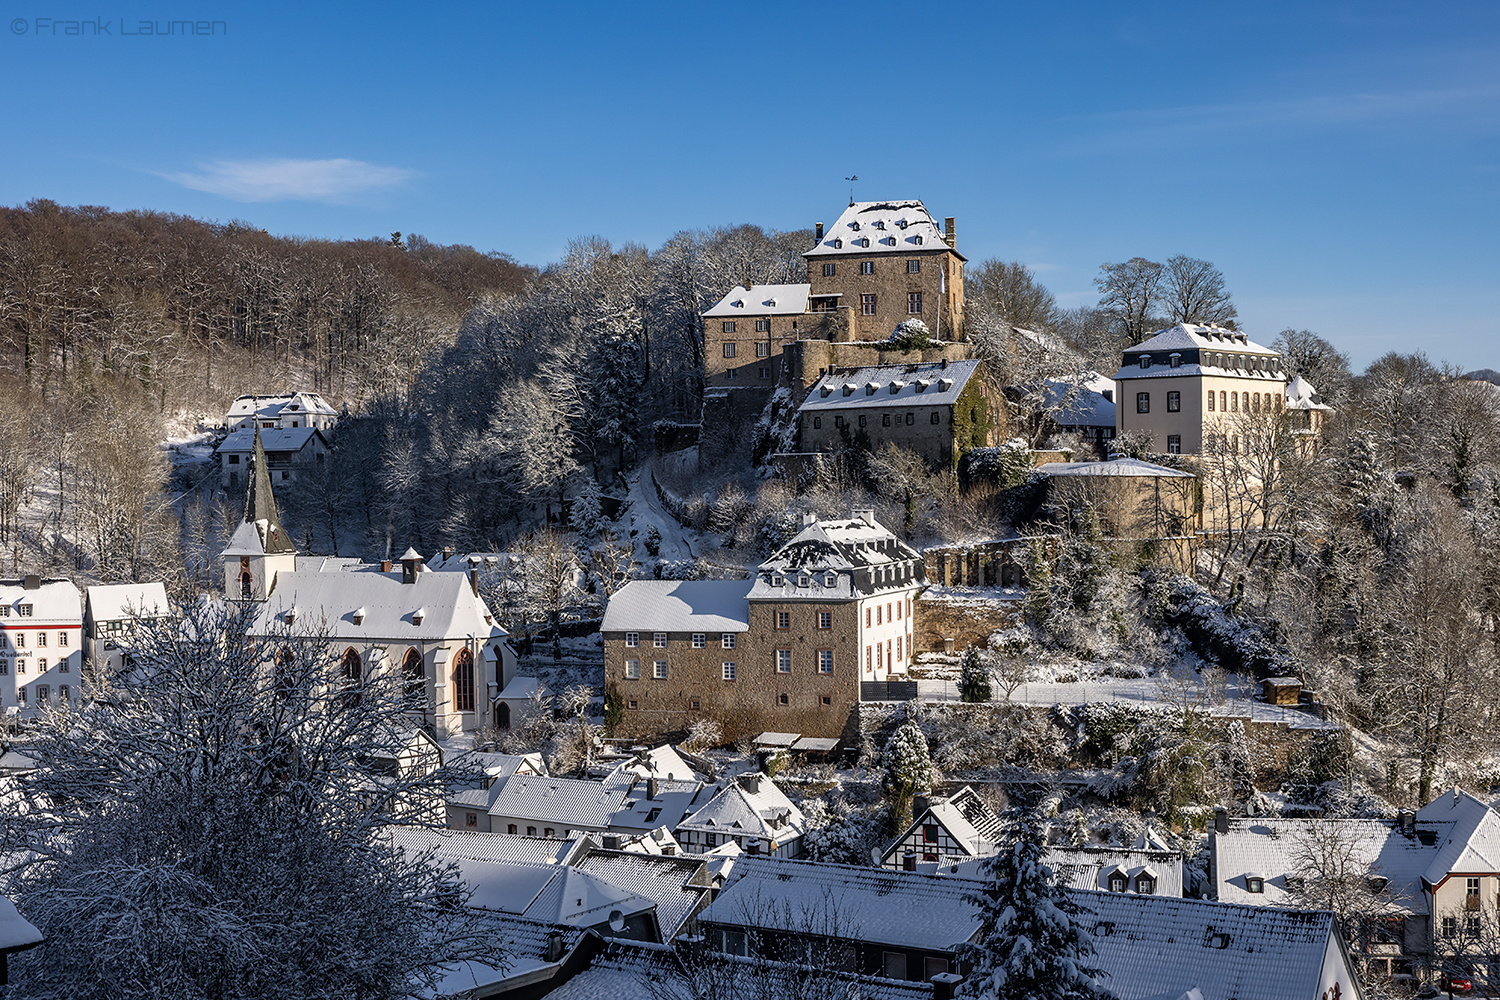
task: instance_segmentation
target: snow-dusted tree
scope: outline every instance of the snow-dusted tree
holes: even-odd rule
[[[925,735],[915,721],[909,720],[898,727],[886,743],[883,756],[884,768],[882,787],[892,799],[892,824],[903,824],[913,796],[930,788],[933,780],[933,768]]]
[[[638,566],[634,556],[634,546],[627,540],[623,540],[613,532],[605,531],[589,552],[589,559],[595,580],[601,592],[601,597],[606,601],[632,578]]]
[[[528,602],[537,614],[543,615],[553,635],[553,655],[555,660],[561,660],[561,635],[560,628],[563,611],[578,597],[577,581],[578,567],[574,550],[558,532],[544,528],[534,532],[516,544],[523,565],[525,591]]]
[[[1011,844],[987,861],[982,869],[987,885],[972,896],[980,911],[980,927],[977,942],[960,946],[959,959],[972,964],[972,969],[959,994],[983,1000],[1082,1000],[1112,996],[1098,983],[1103,971],[1089,962],[1096,953],[1092,938],[1081,917],[1088,913],[1069,890],[1056,885],[1051,868],[1046,863],[1045,826],[1025,810],[1013,810],[1008,817]]]
[[[1162,264],[1139,257],[1120,263],[1108,263],[1101,265],[1101,272],[1094,281],[1101,294],[1099,308],[1112,316],[1130,345],[1141,343],[1151,331],[1157,319],[1154,311],[1161,306]]]
[[[463,881],[425,856],[406,855],[382,833],[389,822],[424,823],[451,775],[388,767],[404,744],[400,679],[386,673],[351,680],[324,637],[281,624],[266,638],[251,636],[257,606],[203,603],[172,619],[144,622],[131,638],[135,667],[115,678],[108,694],[71,713],[65,705],[39,716],[29,751],[39,766],[20,778],[3,805],[8,875],[3,889],[48,938],[42,947],[12,960],[15,996],[58,998],[211,998],[405,997],[430,987],[438,960],[499,957],[465,912]]]
[[[989,667],[982,660],[979,649],[971,645],[966,647],[960,658],[960,668],[959,689],[961,700],[965,702],[987,702],[992,697]]]
[[[1027,569],[1027,591],[1023,604],[1027,622],[1039,628],[1045,628],[1052,620],[1052,603],[1051,590],[1052,574],[1050,558],[1041,540],[1033,540],[1030,550]]]
[[[573,454],[573,437],[568,417],[554,392],[535,381],[527,381],[516,386],[494,421],[492,436],[505,444],[505,453],[519,474],[522,489],[528,498],[546,503],[550,514],[552,498],[561,501],[566,481],[579,468]]]
[[[576,490],[570,516],[571,523],[581,539],[590,539],[598,536],[604,527],[605,523],[599,486],[592,476],[583,475],[579,486]]]

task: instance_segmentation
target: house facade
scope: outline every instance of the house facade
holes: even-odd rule
[[[164,585],[159,582],[140,584],[120,584],[93,586],[86,589],[84,623],[87,638],[86,659],[93,676],[108,676],[123,667],[132,631],[143,620],[163,617],[171,613],[171,606]]]
[[[21,579],[0,581],[0,707],[7,713],[29,718],[54,705],[76,705],[82,694],[84,637],[81,595],[72,581],[28,575]]]
[[[1004,398],[989,378],[981,362],[974,360],[837,369],[820,378],[797,411],[798,451],[805,453],[836,452],[852,446],[874,451],[889,443],[916,453],[931,467],[953,467],[967,449],[996,445],[1006,427]]]
[[[808,321],[809,286],[805,284],[777,284],[771,285],[736,286],[722,299],[703,313],[705,342],[704,380],[707,387],[772,386],[781,379],[782,343],[799,340]]]
[[[402,556],[399,570],[392,563],[368,564],[347,560],[313,560],[310,568],[299,568],[296,550],[281,523],[258,439],[254,448],[244,519],[221,554],[225,592],[231,599],[256,603],[259,610],[256,627],[267,634],[290,629],[326,637],[348,676],[366,678],[385,672],[400,677],[408,698],[412,718],[442,736],[475,731],[495,722],[497,697],[515,674],[515,654],[479,591],[477,573],[427,571],[422,557],[411,548]]]
[[[717,719],[727,735],[791,730],[816,737],[840,737],[860,694],[860,684],[905,677],[912,657],[912,602],[924,582],[921,555],[878,523],[869,510],[842,521],[811,521],[757,569],[754,579],[734,581],[630,581],[610,598],[601,627],[607,688],[622,710],[620,733],[640,737],[686,729],[702,717]]]
[[[225,426],[231,432],[259,427],[263,430],[312,428],[330,432],[339,420],[339,413],[318,393],[299,391],[275,395],[241,395],[232,403],[225,417]]]
[[[1149,434],[1155,452],[1170,454],[1203,454],[1216,446],[1234,449],[1245,435],[1253,435],[1256,422],[1278,418],[1285,412],[1287,379],[1282,360],[1274,350],[1252,342],[1241,332],[1215,326],[1184,323],[1160,332],[1123,352],[1122,367],[1115,375],[1117,434],[1132,432]]]

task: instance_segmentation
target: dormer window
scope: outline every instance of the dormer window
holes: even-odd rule
[[[1136,892],[1139,894],[1155,894],[1156,879],[1147,874],[1143,873],[1136,878]]]
[[[797,586],[804,588],[811,586],[811,580],[809,576],[804,574],[805,575],[799,575]]]
[[[770,575],[769,581],[771,586],[780,587],[784,585],[785,581],[782,575],[774,573]]]
[[[856,232],[860,231],[861,227],[860,223],[857,221],[851,222],[851,228]]]
[[[362,606],[354,611],[351,616],[351,619],[354,625],[361,625],[365,619],[366,613],[366,609]]]
[[[1126,891],[1128,883],[1127,877],[1122,873],[1117,872],[1110,875],[1108,881],[1108,885],[1109,891],[1122,893]]]
[[[825,385],[820,388],[820,396],[825,398],[832,394],[832,388]]]
[[[923,238],[920,234],[913,237],[915,244],[920,245],[923,243]]]
[[[1149,369],[1151,362],[1150,354],[1143,354],[1139,356],[1139,369],[1144,370]]]
[[[824,587],[835,587],[837,583],[837,574],[830,572],[825,574],[824,579]]]
[[[412,613],[412,622],[414,626],[420,626],[425,618],[426,612],[425,608],[419,608]]]
[[[904,219],[902,219],[897,222],[897,226],[904,231],[908,226],[909,223]]]
[[[885,230],[885,223],[882,221],[877,221],[874,223],[874,227],[878,230]]]
[[[1247,892],[1255,894],[1264,894],[1264,880],[1263,876],[1257,875],[1247,875],[1245,879],[1246,887]]]
[[[842,249],[843,244],[841,239],[835,238],[833,241],[833,247],[836,249]]]
[[[861,247],[868,248],[870,245],[870,240],[868,237],[864,237],[859,241]]]
[[[1169,357],[1171,367],[1175,368],[1180,367],[1182,358],[1181,354],[1174,352]]]

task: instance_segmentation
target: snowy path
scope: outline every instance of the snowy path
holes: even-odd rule
[[[1164,695],[1161,685],[1155,678],[1134,679],[1104,678],[1096,680],[1068,683],[1045,682],[1021,685],[1013,693],[1010,700],[1018,704],[1046,707],[1058,704],[1077,705],[1101,702],[1138,702],[1144,704],[1163,705],[1173,700]],[[1228,699],[1210,708],[1212,715],[1250,719],[1262,723],[1284,722],[1296,729],[1337,729],[1337,724],[1294,708],[1272,705],[1241,696],[1242,692],[1230,689]],[[918,697],[925,701],[960,701],[955,680],[918,680]],[[1004,700],[1003,692],[996,691],[995,701]]]
[[[664,559],[690,561],[697,556],[686,530],[662,506],[652,481],[653,461],[646,461],[631,478],[627,498],[629,503],[628,514],[630,529],[639,532],[636,536],[639,560],[648,561],[653,558],[644,550],[644,541],[649,527],[655,524],[661,536],[660,557]]]

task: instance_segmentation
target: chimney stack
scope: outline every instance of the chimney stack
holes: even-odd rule
[[[647,796],[648,800],[655,800],[659,798],[659,784],[658,779],[654,776],[648,777],[647,788]]]
[[[931,981],[933,988],[933,1000],[954,1000],[958,986],[963,982],[963,977],[955,973],[944,973],[932,977]]]
[[[945,220],[945,241],[951,249],[956,249],[956,229],[954,217],[947,217]]]
[[[912,851],[908,851],[903,854],[902,861],[902,866],[904,871],[912,872],[916,871],[917,855]]]
[[[821,221],[815,224],[815,241],[820,242],[822,241],[824,230],[824,225]]]
[[[1215,808],[1214,821],[1214,829],[1216,833],[1223,834],[1228,834],[1228,814],[1227,810],[1223,805]]]
[[[914,821],[922,816],[931,806],[931,798],[927,795],[914,795],[912,801],[912,813]]]
[[[35,574],[26,574],[23,580],[23,588],[26,590],[36,590],[40,588],[41,584],[41,579],[39,575]]]
[[[475,557],[471,556],[468,561],[468,577],[472,593],[475,597],[479,597],[479,557]]]

